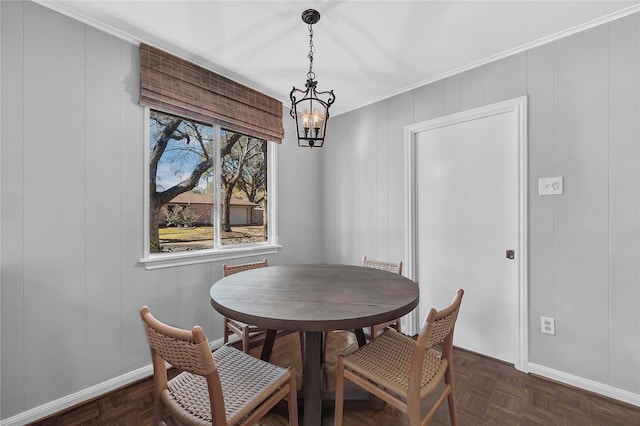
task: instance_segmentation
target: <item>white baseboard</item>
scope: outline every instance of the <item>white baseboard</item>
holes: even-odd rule
[[[153,371],[152,363],[136,370],[95,385],[77,392],[39,406],[6,419],[0,420],[0,426],[19,426],[42,419],[72,407],[101,396],[114,390],[128,385],[134,382],[152,375]],[[222,338],[209,343],[211,347],[215,348],[222,345]]]
[[[39,406],[9,418],[0,421],[0,426],[18,426],[39,420],[117,389],[149,376],[153,373],[152,367],[150,363],[146,366],[64,397]],[[534,374],[579,388],[640,407],[640,395],[604,384],[532,363],[528,363],[529,373]],[[215,348],[222,344],[222,338],[212,342],[210,347]]]
[[[640,407],[640,394],[630,392],[601,383],[573,375],[543,366],[531,363],[529,363],[529,373],[538,375],[546,378],[582,389]]]
[[[6,419],[0,421],[1,426],[23,425],[27,423],[33,422],[87,401],[114,390],[149,376],[153,373],[152,364],[117,377],[95,385],[72,394],[47,403]]]

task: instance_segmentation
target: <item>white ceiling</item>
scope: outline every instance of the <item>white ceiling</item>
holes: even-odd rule
[[[308,30],[300,15],[308,7],[320,11],[321,19],[313,28],[315,45],[314,66],[319,90],[334,90],[336,98],[331,115],[339,114],[458,72],[621,16],[640,11],[639,1],[355,1],[148,1],[79,1],[37,0],[41,4],[129,40],[145,42],[182,57],[277,98],[288,106],[291,87],[304,88],[308,66]]]

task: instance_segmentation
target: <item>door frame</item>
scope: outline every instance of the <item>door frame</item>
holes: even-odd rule
[[[514,303],[516,324],[515,329],[515,368],[528,373],[528,276],[527,267],[528,263],[527,244],[527,199],[528,195],[527,154],[528,149],[527,126],[527,96],[517,98],[495,103],[406,126],[404,130],[405,201],[405,244],[406,276],[418,283],[419,279],[416,262],[418,241],[416,237],[417,217],[416,148],[417,134],[426,131],[467,121],[505,113],[514,113],[516,128],[514,139],[516,143],[516,170],[513,178],[517,180],[517,211],[516,256],[514,260],[516,265],[517,286]],[[405,318],[408,334],[418,334],[422,319],[418,317],[417,308]]]

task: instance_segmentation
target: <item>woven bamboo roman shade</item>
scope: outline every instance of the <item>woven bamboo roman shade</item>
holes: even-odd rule
[[[140,44],[140,105],[158,108],[170,112],[184,115],[189,118],[218,124],[230,130],[280,143],[284,135],[282,119],[282,102],[194,64],[146,44]]]

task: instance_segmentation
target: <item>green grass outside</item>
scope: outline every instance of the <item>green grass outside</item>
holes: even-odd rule
[[[196,226],[191,228],[168,227],[159,229],[159,238],[162,251],[170,251],[199,250],[213,247],[213,236],[214,228],[210,226]],[[228,245],[261,242],[266,241],[263,226],[234,226],[231,232],[222,232],[221,239],[222,245]]]
[[[213,238],[213,227],[209,226],[200,226],[202,227],[184,228],[172,227],[159,229],[159,237],[161,242],[176,242],[212,240]]]

